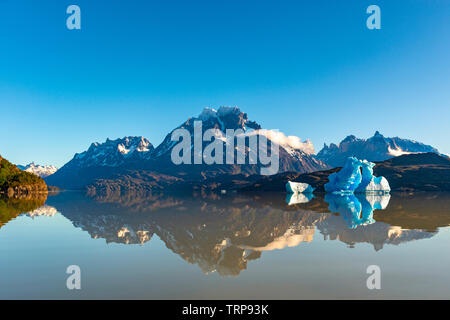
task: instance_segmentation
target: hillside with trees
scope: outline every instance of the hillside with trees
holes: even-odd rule
[[[27,172],[21,170],[16,166],[0,156],[0,195],[5,195],[9,197],[29,197],[35,194],[43,193],[47,193],[47,186],[43,179],[31,173]]]

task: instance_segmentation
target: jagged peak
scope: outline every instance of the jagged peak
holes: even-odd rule
[[[73,160],[77,160],[76,163],[87,163],[90,165],[94,164],[104,166],[104,165],[115,166],[123,162],[123,158],[128,157],[135,153],[140,154],[146,158],[149,157],[154,149],[153,145],[149,141],[149,140],[142,136],[126,136],[124,137],[113,140],[108,137],[104,143],[95,142],[91,144],[87,151],[75,154]]]
[[[203,121],[208,120],[208,119],[217,117],[217,111],[213,108],[209,107],[205,107],[199,115],[199,116],[197,117]]]
[[[46,177],[54,173],[58,170],[58,168],[52,165],[42,165],[36,164],[34,161],[25,166],[18,166],[21,170],[32,173],[42,178]]]
[[[329,145],[330,149],[332,149],[336,148],[337,150],[338,146],[334,143],[330,143],[330,147]]]
[[[150,145],[150,143],[148,139],[142,136],[126,136],[122,138],[118,138],[114,140],[113,140],[108,137],[105,142],[101,143],[97,142],[93,142],[90,146],[90,148],[94,148],[103,146],[108,145],[114,145],[123,144],[127,145],[136,144],[143,144]]]
[[[238,115],[242,113],[246,116],[246,113],[244,113],[236,106],[220,106],[217,110],[211,107],[205,107],[199,115],[198,118],[202,120],[207,120],[211,118],[221,118],[227,116],[231,114]]]
[[[245,130],[248,128],[257,130],[258,129],[262,129],[260,125],[254,121],[249,120],[247,113],[243,112],[239,107],[235,106],[220,106],[217,110],[211,107],[205,107],[201,113],[195,118],[189,118],[184,124],[192,125],[192,120],[200,120],[203,122],[214,122],[220,125],[221,130],[241,128]]]
[[[372,138],[384,138],[384,136],[377,130],[374,134]]]
[[[357,140],[356,136],[354,135],[349,135],[340,142],[342,143],[348,142],[352,142],[356,140]]]
[[[240,108],[239,108],[236,106],[223,106],[219,107],[219,108],[217,112],[219,117],[220,116],[225,116],[229,114],[240,114],[241,112]]]

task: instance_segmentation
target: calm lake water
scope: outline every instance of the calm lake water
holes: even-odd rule
[[[0,200],[0,299],[117,299],[305,299],[450,298],[450,196],[446,194],[394,195],[383,197],[287,197],[283,194],[242,195],[238,194],[206,195],[196,197],[159,195],[139,197],[133,195],[91,198],[77,192],[62,192],[34,204]],[[66,269],[70,264],[81,267],[81,290],[68,290]],[[381,290],[369,290],[366,285],[367,269],[372,264],[381,268]]]

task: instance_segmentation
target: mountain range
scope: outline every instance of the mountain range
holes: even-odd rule
[[[145,137],[130,137],[114,140],[108,140],[104,143],[93,143],[87,151],[77,154],[66,164],[54,174],[46,178],[47,184],[68,189],[79,189],[91,185],[105,186],[123,188],[136,188],[145,186],[149,188],[154,188],[177,182],[200,182],[213,177],[224,175],[235,175],[240,174],[246,176],[258,174],[263,166],[259,160],[254,164],[249,164],[248,157],[250,150],[247,138],[244,152],[246,160],[246,164],[185,164],[175,165],[171,159],[172,150],[177,143],[170,138],[175,129],[186,129],[193,137],[195,121],[201,121],[203,132],[209,129],[219,129],[222,133],[229,129],[240,129],[249,134],[266,137],[268,141],[279,145],[279,168],[281,172],[287,171],[310,172],[329,168],[329,166],[315,157],[313,145],[310,141],[303,142],[297,137],[286,136],[281,132],[262,129],[260,125],[254,121],[248,119],[248,115],[236,107],[220,107],[217,111],[206,107],[199,116],[188,119],[168,134],[160,145],[155,148]],[[226,139],[223,135],[214,138],[222,140]],[[191,149],[194,149],[194,139],[191,139]],[[202,141],[204,150],[206,143]]]
[[[431,146],[416,141],[397,137],[391,138],[385,137],[376,130],[375,135],[367,139],[358,138],[353,135],[349,135],[339,143],[339,145],[332,143],[328,147],[325,143],[321,151],[317,154],[317,158],[328,164],[332,167],[342,167],[348,157],[354,156],[360,159],[365,159],[369,161],[382,161],[405,154],[433,152],[439,154],[438,150]]]
[[[219,129],[212,139],[229,143],[230,138],[224,135],[227,129],[240,130],[248,135],[254,135],[259,139],[264,136],[270,144],[277,144],[279,148],[279,173],[292,172],[299,174],[318,172],[342,166],[346,158],[351,156],[372,161],[382,161],[402,155],[421,153],[439,153],[436,148],[416,141],[397,137],[391,138],[385,137],[377,131],[372,138],[364,139],[358,138],[353,135],[348,136],[337,145],[333,143],[325,146],[316,156],[313,144],[309,140],[303,141],[295,136],[287,136],[279,131],[263,129],[260,124],[248,118],[247,114],[236,107],[221,107],[217,110],[206,108],[196,117],[191,117],[167,134],[161,144],[155,147],[145,137],[126,137],[114,140],[107,139],[105,143],[92,143],[88,150],[75,154],[73,158],[60,169],[45,178],[48,185],[69,189],[79,189],[102,190],[108,193],[120,190],[147,190],[162,189],[172,186],[224,185],[223,184],[255,182],[264,166],[259,160],[255,163],[249,163],[249,156],[252,151],[247,137],[244,150],[234,149],[244,153],[246,160],[244,164],[226,164],[226,154],[222,155],[224,164],[174,164],[171,158],[172,151],[178,142],[171,139],[175,130],[183,129],[193,136],[196,122],[201,122],[202,132],[211,129]],[[195,157],[195,139],[190,140],[191,159]],[[202,151],[208,143],[201,141]]]

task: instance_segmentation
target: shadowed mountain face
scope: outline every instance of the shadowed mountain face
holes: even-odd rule
[[[237,194],[224,196],[213,194],[195,197],[189,196],[171,196],[155,194],[138,195],[134,194],[118,195],[112,198],[106,197],[89,198],[79,193],[62,193],[49,199],[46,204],[56,208],[77,227],[87,232],[94,238],[101,238],[109,242],[128,244],[144,244],[155,236],[161,239],[170,250],[181,257],[189,263],[198,265],[204,273],[217,272],[223,276],[231,275],[236,276],[246,269],[251,260],[262,258],[265,251],[278,250],[306,244],[314,239],[318,231],[325,239],[341,241],[352,248],[360,243],[370,243],[378,251],[386,245],[398,245],[409,241],[429,238],[435,235],[439,227],[450,226],[450,217],[443,206],[450,203],[450,198],[441,194],[438,201],[431,196],[424,198],[416,198],[426,209],[421,212],[413,210],[413,206],[409,206],[411,198],[391,197],[394,199],[358,199],[363,209],[354,210],[354,205],[351,201],[337,205],[335,201],[318,197],[304,203],[286,202],[285,193],[271,194],[252,197]],[[373,204],[377,201],[382,205],[378,207]]]
[[[70,189],[79,189],[90,183],[99,177],[108,177],[112,175],[117,171],[124,167],[136,167],[138,164],[149,160],[154,150],[153,146],[148,140],[143,137],[125,137],[125,138],[113,140],[108,139],[103,143],[92,143],[88,150],[75,154],[72,160],[67,163],[60,169],[50,176],[45,178],[49,185]]]
[[[243,133],[253,135],[259,141],[262,136],[268,140],[269,144],[277,144],[279,148],[279,171],[310,172],[328,168],[328,165],[317,159],[314,155],[314,148],[310,141],[303,142],[297,137],[287,137],[282,133],[270,130],[263,130],[259,124],[248,119],[247,114],[236,107],[221,107],[218,111],[206,108],[198,117],[190,118],[169,133],[160,145],[155,148],[143,137],[129,137],[112,141],[108,140],[102,144],[95,143],[86,151],[80,154],[76,154],[73,159],[54,174],[46,178],[47,184],[68,189],[82,189],[89,185],[91,189],[102,189],[106,193],[116,190],[150,190],[161,189],[174,184],[180,184],[191,185],[196,183],[201,184],[206,180],[221,176],[229,176],[240,175],[246,177],[260,173],[267,164],[262,164],[258,156],[256,163],[250,163],[249,154],[256,151],[250,149],[250,139],[246,137],[244,147],[238,150],[244,155],[245,163],[237,165],[238,143],[234,143],[234,164],[226,164],[226,150],[223,150],[223,164],[185,164],[175,165],[171,159],[172,151],[178,142],[172,140],[172,133],[178,129],[183,129],[190,133],[192,139],[188,144],[192,149],[191,163],[195,153],[194,142],[194,132],[195,122],[201,122],[202,133],[209,129],[217,129],[219,133],[208,141],[199,140],[203,151],[212,142],[224,142],[222,149],[225,149],[225,143],[238,138],[227,138],[226,133],[228,129],[239,130]]]
[[[396,137],[392,138],[385,137],[377,131],[374,136],[368,139],[361,139],[357,138],[353,135],[348,136],[337,145],[333,143],[328,146],[325,144],[322,150],[317,155],[318,158],[333,167],[339,167],[343,166],[347,158],[354,156],[360,159],[365,159],[372,162],[377,161],[383,161],[401,155],[413,153],[425,153],[430,152],[439,154],[437,149],[425,144],[411,140]]]

